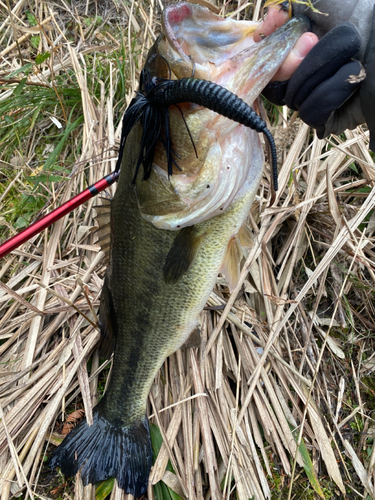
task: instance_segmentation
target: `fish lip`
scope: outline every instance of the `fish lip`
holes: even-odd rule
[[[278,37],[289,33],[290,30],[294,28],[294,25],[298,25],[302,32],[310,31],[312,26],[309,18],[303,15],[296,15],[264,39],[265,40],[271,40]]]
[[[312,22],[308,17],[301,14],[294,16],[293,19],[298,19],[296,20],[303,21],[306,25],[306,31],[312,31]]]
[[[230,56],[227,52],[238,46],[240,42],[252,43],[252,35],[257,24],[251,21],[235,21],[230,18],[223,18],[207,8],[197,4],[183,2],[165,7],[162,16],[162,30],[167,42],[180,59],[180,61],[188,67],[190,71],[200,70],[200,64],[209,62],[215,65],[220,65],[223,59],[227,60]],[[207,70],[203,70],[203,74],[207,74]]]
[[[230,18],[223,18],[199,5],[182,2],[167,7],[164,11],[162,17],[162,29],[165,42],[174,54],[175,63],[171,66],[172,72],[178,78],[193,76],[200,78],[216,81],[215,76],[220,67],[224,66],[228,69],[232,62],[238,61],[242,58],[249,58],[252,53],[260,53],[265,46],[267,51],[269,45],[276,46],[290,36],[291,31],[298,29],[301,34],[311,28],[311,21],[306,16],[297,16],[286,23],[259,43],[253,43],[253,32],[258,24],[251,21],[237,21]],[[177,72],[172,70],[174,65]]]
[[[185,62],[191,65],[191,62],[180,44],[177,39],[174,32],[171,21],[174,21],[173,24],[181,23],[185,19],[192,14],[193,10],[192,4],[188,4],[183,2],[166,7],[162,14],[162,31],[165,35],[168,41],[173,48],[180,56]],[[177,22],[177,15],[179,11],[181,15]],[[195,8],[200,6],[194,5]],[[172,17],[175,13],[176,17]]]

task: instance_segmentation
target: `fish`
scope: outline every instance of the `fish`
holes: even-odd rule
[[[156,126],[146,114],[129,130],[120,155],[121,172],[117,189],[108,214],[109,235],[103,238],[109,248],[109,261],[102,290],[99,314],[102,332],[102,349],[107,356],[114,349],[113,366],[107,391],[93,411],[93,425],[89,426],[85,419],[69,433],[52,457],[50,467],[60,467],[66,477],[73,476],[80,470],[84,485],[115,477],[121,489],[138,497],[146,493],[152,461],[152,452],[146,408],[147,398],[153,381],[164,360],[184,344],[197,326],[198,318],[221,272],[225,275],[230,287],[234,288],[239,276],[239,259],[241,248],[248,240],[246,220],[263,173],[264,155],[259,133],[196,103],[181,102],[167,108],[168,113],[161,113],[165,123],[156,131],[158,139],[151,148],[145,142],[145,136],[154,134]],[[308,29],[307,20],[293,19],[256,45],[252,37],[256,23],[221,18],[206,7],[184,2],[166,7],[162,15],[162,31],[147,57],[143,74],[150,81],[147,89],[141,82],[140,93],[150,96],[154,87],[171,82],[190,79],[214,83],[241,97],[248,106],[252,105],[280,66],[300,35]],[[145,175],[136,175],[141,162]]]

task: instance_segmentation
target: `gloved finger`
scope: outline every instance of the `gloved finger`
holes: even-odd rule
[[[319,131],[322,129],[334,110],[336,110],[342,106],[357,89],[360,84],[360,79],[356,79],[363,67],[359,61],[353,60],[340,68],[335,75],[321,83],[304,101],[299,108],[300,117],[306,123]]]
[[[287,91],[287,87],[289,83],[289,80],[283,82],[277,81],[269,83],[262,91],[262,95],[270,102],[278,106],[282,106],[285,105],[285,96]]]
[[[301,3],[294,1],[292,3],[293,15],[301,14],[309,17],[312,22],[312,30],[320,39],[336,26],[338,26],[345,22],[350,22],[356,26],[362,38],[362,45],[359,54],[355,57],[362,60],[367,43],[371,28],[371,15],[374,4],[374,0],[312,0],[313,5],[322,13],[312,11],[305,1]]]
[[[336,27],[326,34],[313,48],[307,55],[298,68],[290,80],[285,98],[286,102],[291,109],[298,110],[302,104],[317,86],[332,76],[348,61],[359,51],[361,43],[361,38],[355,26],[349,23],[346,23]]]
[[[366,120],[363,114],[360,98],[360,91],[358,91],[353,93],[351,97],[346,101],[344,105],[331,113],[331,115],[327,121],[321,128],[317,129],[317,135],[319,139],[321,139],[331,134],[339,134],[346,129],[352,130],[361,124],[365,123]]]
[[[364,60],[365,67],[367,76],[361,87],[360,94],[361,107],[363,110],[366,122],[370,132],[370,149],[375,153],[375,5],[372,13],[371,26],[371,30],[366,49]]]

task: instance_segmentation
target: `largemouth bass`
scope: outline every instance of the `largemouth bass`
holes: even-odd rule
[[[174,158],[173,171],[168,173],[170,162],[162,140],[157,144],[146,180],[134,175],[141,148],[142,124],[135,125],[127,140],[122,160],[119,184],[111,206],[111,240],[110,261],[106,273],[99,314],[105,340],[108,345],[115,344],[113,367],[107,392],[93,411],[93,425],[82,422],[66,437],[53,456],[51,466],[60,466],[66,476],[75,475],[80,468],[84,484],[93,483],[113,476],[124,491],[139,496],[146,492],[152,457],[146,410],[147,397],[153,380],[166,357],[176,351],[187,339],[197,324],[198,317],[215,284],[219,271],[225,274],[230,286],[234,286],[238,276],[238,248],[241,243],[243,227],[261,178],[264,160],[260,139],[256,132],[199,105],[184,103],[169,108],[169,131]],[[257,45],[252,42],[254,23],[221,18],[204,8],[190,3],[182,3],[165,8],[162,19],[162,33],[149,53],[145,67],[150,78],[167,79],[198,78],[218,83],[236,94],[251,105],[279,67],[301,34],[308,29],[306,21],[294,19]]]

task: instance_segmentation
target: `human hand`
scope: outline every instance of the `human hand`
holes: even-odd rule
[[[331,133],[339,133],[348,128],[353,128],[366,121],[370,129],[375,131],[375,94],[372,83],[375,78],[375,54],[373,64],[370,59],[375,49],[367,51],[371,54],[364,56],[366,46],[369,42],[375,45],[370,36],[372,13],[375,0],[361,0],[356,3],[351,0],[315,0],[313,5],[323,12],[329,12],[328,16],[307,11],[305,5],[293,4],[293,13],[307,13],[312,21],[312,30],[316,33],[307,33],[302,36],[278,73],[274,76],[274,82],[267,87],[264,93],[268,99],[277,104],[286,104],[293,109],[299,109],[301,117],[305,122],[317,129],[317,134],[321,139]],[[289,14],[278,6],[269,9],[265,22],[258,28],[254,37],[256,41],[269,34],[286,21]],[[361,85],[364,74],[363,68],[358,59],[364,60],[373,78],[367,77]],[[328,31],[327,35],[318,42],[317,36],[324,35]],[[354,25],[349,23],[341,24],[346,20],[350,20]],[[372,150],[375,142],[371,141],[370,146]]]

